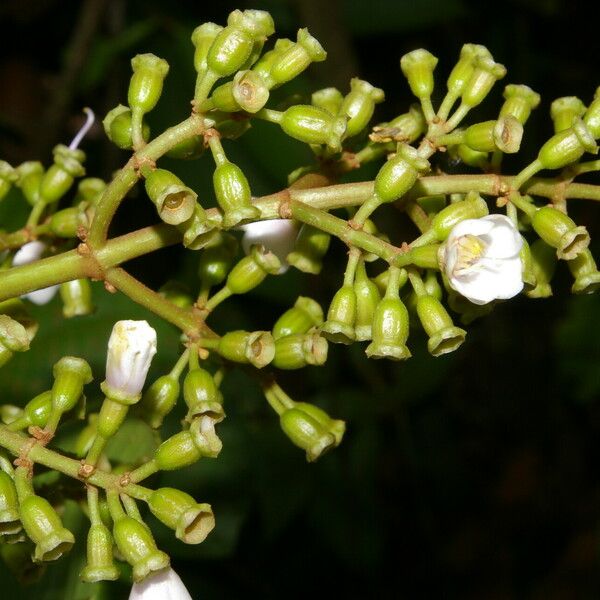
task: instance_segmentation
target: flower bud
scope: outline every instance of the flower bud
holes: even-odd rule
[[[84,458],[88,453],[92,446],[96,436],[98,417],[98,413],[89,413],[87,417],[87,423],[79,432],[75,440],[74,447],[74,453],[79,458]]]
[[[36,321],[30,317],[22,301],[16,298],[0,302],[0,367],[7,363],[13,355],[14,351],[24,351],[28,348],[31,341],[37,333],[38,325]],[[13,323],[13,321],[21,325],[24,329],[28,339],[26,344],[23,336],[23,331]],[[11,350],[11,346],[15,347],[15,350]]]
[[[345,422],[332,419],[323,411],[317,407],[306,403],[296,403],[294,407],[284,411],[280,418],[280,424],[284,432],[293,443],[306,451],[306,457],[309,462],[313,462],[328,450],[340,444],[345,428]]]
[[[189,287],[181,282],[174,280],[169,280],[159,288],[158,293],[180,308],[188,308],[192,306],[194,302]]]
[[[204,249],[200,257],[198,267],[198,274],[203,286],[210,288],[223,282],[227,276],[238,250],[238,244],[236,238],[226,233],[220,232],[211,245]]]
[[[429,269],[439,269],[439,262],[438,258],[439,254],[439,244],[430,244],[424,246],[416,247],[411,249],[412,264],[417,267]]]
[[[519,151],[523,133],[523,126],[516,118],[510,115],[502,116],[496,121],[488,121],[476,124],[467,128],[464,133],[464,143],[472,149],[481,152],[490,152],[498,150],[504,153],[515,153]]]
[[[528,297],[533,298],[544,298],[552,295],[552,291],[550,282],[554,274],[557,259],[556,250],[541,239],[537,239],[530,247],[531,261],[531,265],[536,284],[535,287],[525,292]]]
[[[181,141],[169,150],[166,154],[167,157],[181,160],[194,160],[201,157],[205,153],[205,148],[202,136],[196,135],[187,138]]]
[[[32,494],[21,500],[20,511],[21,521],[28,536],[35,544],[33,559],[37,562],[44,562],[56,560],[71,549],[75,541],[72,533],[64,527],[57,513],[47,500],[39,496]]]
[[[103,179],[94,177],[88,177],[79,181],[74,201],[74,205],[77,205],[82,202],[92,205],[96,205],[107,186],[106,182]]]
[[[357,303],[356,293],[352,285],[344,285],[335,293],[328,310],[327,319],[321,328],[323,335],[330,341],[336,343],[350,344],[354,341],[356,336],[354,328],[354,324],[356,319]]]
[[[381,202],[391,202],[401,197],[412,188],[420,174],[429,170],[430,166],[429,162],[425,159],[420,157],[416,149],[404,143],[399,143],[396,155],[385,163],[379,171],[375,179],[374,188],[375,194]]]
[[[571,289],[572,293],[577,294],[589,294],[593,293],[600,288],[600,273],[597,268],[595,261],[589,249],[585,249],[575,258],[568,261],[568,267],[575,280]]]
[[[34,240],[23,245],[15,254],[12,261],[12,266],[19,266],[27,264],[40,259],[46,251],[46,244],[38,240]],[[43,305],[52,300],[58,289],[58,285],[54,285],[49,287],[30,292],[22,296],[37,305]],[[34,329],[37,331],[37,324]],[[35,333],[29,337],[32,338]]]
[[[464,86],[461,95],[462,103],[467,107],[472,108],[480,104],[488,94],[496,81],[502,79],[506,74],[506,68],[501,64],[494,62],[493,58],[489,55],[479,55],[475,58],[475,62],[473,72],[471,76]]]
[[[433,72],[439,60],[425,49],[417,49],[402,56],[400,63],[401,69],[404,75],[407,79],[412,92],[417,98],[430,98],[434,87],[434,83]]]
[[[324,109],[333,115],[337,115],[339,112],[344,101],[344,97],[338,89],[334,87],[329,87],[313,92],[311,96],[311,104]]]
[[[571,127],[557,133],[544,144],[540,150],[537,159],[541,167],[545,169],[558,169],[566,166],[578,160],[586,151],[595,154],[598,152],[598,148],[591,133],[581,119],[576,118]]]
[[[251,364],[257,368],[262,368],[271,362],[275,355],[275,343],[270,332],[262,331],[249,332],[240,330],[228,332],[220,338],[217,350],[220,355],[224,358],[231,361],[246,364]]]
[[[30,205],[35,205],[39,199],[39,192],[40,184],[44,174],[44,169],[42,163],[38,161],[26,161],[17,167],[15,170],[18,176],[16,185],[20,188],[25,198]]]
[[[17,494],[15,484],[10,476],[0,469],[0,535],[13,534],[17,533],[22,529],[19,517],[19,508]]]
[[[212,93],[210,100],[216,109],[223,112],[231,113],[240,111],[241,109],[233,94],[233,82],[230,81],[215,88]]]
[[[305,28],[298,30],[296,43],[290,45],[284,50],[280,52],[273,62],[268,75],[268,83],[271,88],[277,87],[295,78],[301,73],[313,62],[320,62],[325,60],[327,54],[319,42]]]
[[[433,218],[431,228],[435,233],[438,240],[442,241],[446,239],[456,224],[466,219],[475,219],[483,217],[489,213],[487,204],[479,194],[475,192],[470,192],[464,200],[449,205],[442,210]]]
[[[176,226],[183,234],[183,246],[191,250],[200,250],[213,241],[218,232],[216,228],[216,219],[210,218],[202,206],[196,202],[194,206],[192,216],[187,220]]]
[[[293,105],[281,114],[280,126],[287,135],[307,144],[319,145],[325,144],[333,150],[339,150],[341,146],[341,140],[346,131],[346,119],[332,115],[326,110],[317,106],[305,105]]]
[[[522,267],[522,278],[525,291],[530,290],[535,288],[537,283],[534,270],[533,261],[529,244],[525,238],[522,236],[522,246],[519,254],[520,256]]]
[[[358,341],[366,341],[371,339],[372,333],[372,323],[375,310],[381,299],[381,295],[377,286],[368,276],[365,268],[364,261],[360,261],[356,272],[354,284],[354,289],[356,297],[355,339]]]
[[[423,295],[418,298],[417,305],[417,312],[422,325],[429,338],[428,343],[428,350],[432,355],[437,357],[455,350],[464,342],[466,334],[464,330],[454,326],[452,320],[444,307],[438,299],[428,295]]]
[[[532,110],[536,108],[540,102],[540,95],[525,85],[520,85],[510,84],[505,87],[503,94],[505,101],[500,111],[500,116],[512,116],[523,125],[528,119]]]
[[[0,314],[0,346],[1,346],[12,352],[23,352],[29,350],[30,339],[26,329],[21,323],[5,314]]]
[[[475,67],[477,57],[492,57],[486,46],[468,43],[463,45],[461,50],[459,59],[451,72],[447,81],[448,91],[456,97],[458,97],[472,77]]]
[[[269,90],[263,79],[253,71],[246,70],[244,71],[239,71],[234,77],[232,84],[232,96],[238,108],[236,110],[242,110],[249,113],[254,114],[264,107],[269,98]]]
[[[289,48],[295,45],[295,42],[286,38],[281,38],[276,41],[273,49],[263,54],[253,66],[252,71],[258,75],[268,84],[268,79],[269,73],[274,63],[282,53],[283,53]]]
[[[287,262],[302,272],[314,274],[319,274],[322,267],[322,259],[325,255],[329,247],[330,241],[330,235],[318,229],[304,223],[301,228],[295,243],[295,249],[287,257]]]
[[[596,91],[593,101],[589,106],[583,117],[584,122],[590,132],[595,139],[600,139],[600,86]]]
[[[23,413],[23,408],[21,407],[10,404],[2,404],[0,407],[0,421],[5,424],[8,425],[21,417]]]
[[[15,422],[15,429],[19,420],[19,429],[25,429],[31,426],[36,426],[41,428],[45,427],[52,409],[52,390],[48,390],[37,395],[24,406],[22,418]]]
[[[128,91],[128,103],[132,111],[138,110],[143,114],[150,112],[156,105],[162,93],[163,82],[169,71],[169,64],[164,60],[150,53],[136,55],[131,61],[133,72]]]
[[[548,244],[556,249],[558,258],[567,260],[571,260],[575,258],[588,247],[590,240],[589,234],[586,228],[582,226],[577,226],[572,219],[560,211],[551,207],[542,207],[535,212],[532,219],[532,225],[537,234]]]
[[[450,156],[454,157],[454,154],[465,164],[472,167],[480,169],[485,169],[488,163],[488,153],[474,150],[465,144],[459,144],[459,145],[449,147]]]
[[[158,549],[148,527],[139,521],[129,516],[123,516],[115,522],[113,530],[114,539],[120,552],[127,562],[133,566],[133,581],[140,581],[153,572],[168,567],[170,562],[168,555]]]
[[[94,307],[92,299],[92,295],[91,286],[88,279],[77,279],[61,284],[59,290],[63,305],[62,313],[65,318],[71,318],[77,316],[88,315],[94,313]]]
[[[89,530],[87,540],[87,563],[79,575],[84,582],[93,583],[101,581],[110,581],[118,579],[120,573],[113,560],[113,540],[109,530],[102,522],[92,524]]]
[[[226,229],[247,222],[260,216],[260,212],[258,208],[252,205],[250,187],[244,174],[238,166],[230,162],[226,162],[217,166],[214,172],[213,179],[214,190],[220,207],[224,212],[223,224]]]
[[[147,194],[155,205],[160,218],[165,222],[172,225],[176,225],[182,223],[187,220],[192,216],[196,204],[197,194],[192,190],[183,184],[179,178],[169,171],[164,169],[155,169],[146,176],[145,186]]]
[[[18,175],[15,169],[7,162],[3,160],[0,160],[0,201],[7,195],[11,188],[13,183],[18,179]]]
[[[293,334],[278,338],[275,342],[275,355],[272,364],[277,368],[285,370],[291,370],[303,368],[308,365],[317,366],[323,365],[327,359],[328,347],[327,340],[321,336],[317,331],[312,333],[298,334]]]
[[[53,149],[54,162],[49,168],[41,179],[39,191],[41,198],[48,203],[52,203],[57,201],[64,196],[72,185],[75,177],[80,177],[85,174],[85,170],[82,164],[85,160],[85,156],[84,152],[78,149],[71,149],[64,145],[60,144]]]
[[[170,375],[164,375],[155,380],[151,385],[143,394],[140,406],[146,417],[149,423],[154,429],[158,429],[162,424],[164,417],[169,414],[176,404],[180,393],[180,385],[178,379]]]
[[[102,386],[104,393],[113,400],[127,404],[132,404],[138,401],[150,366],[151,361],[156,352],[156,331],[145,321],[122,320],[117,322],[114,326],[109,340],[106,367],[106,379]]]
[[[207,68],[207,59],[208,53],[213,42],[217,36],[223,29],[223,27],[211,22],[206,22],[195,28],[191,36],[191,40],[195,48],[194,57],[194,67],[197,73],[203,73]]]
[[[49,223],[50,232],[54,235],[61,238],[76,238],[80,227],[85,224],[85,218],[82,219],[81,211],[76,207],[69,207],[58,211],[51,216]]]
[[[344,99],[339,110],[338,114],[347,118],[346,130],[345,137],[348,138],[360,133],[368,124],[372,117],[376,104],[383,102],[385,97],[383,90],[375,87],[366,81],[356,78],[351,79],[351,91]]]
[[[217,386],[211,373],[201,368],[196,368],[190,370],[185,377],[183,385],[183,394],[184,400],[189,409],[188,416],[190,420],[195,416],[208,412],[212,412],[219,419],[217,422],[221,421],[224,415],[222,405],[223,398],[221,393]]]
[[[375,311],[372,324],[372,341],[365,351],[368,357],[379,358],[389,358],[395,360],[403,360],[408,358],[412,355],[406,345],[409,331],[409,316],[406,307],[398,297],[391,297],[385,296],[378,304]]]
[[[289,335],[307,333],[311,328],[320,326],[323,322],[323,311],[320,305],[314,300],[308,297],[299,296],[293,307],[287,310],[276,322],[273,327],[272,334],[275,340]]]
[[[62,413],[69,411],[75,406],[83,391],[83,386],[91,382],[93,378],[91,369],[88,363],[83,359],[77,357],[65,356],[60,359],[53,367],[54,382],[52,389],[52,400],[53,410]]]
[[[215,519],[210,505],[205,503],[199,504],[188,494],[177,489],[165,487],[154,491],[148,501],[148,505],[153,515],[168,527],[174,530],[177,538],[187,544],[197,544],[202,542],[212,530],[215,524]]]
[[[191,465],[201,458],[202,455],[195,443],[192,434],[186,430],[173,435],[162,443],[157,450],[155,456],[155,460],[157,465],[160,470],[176,470]]]
[[[258,286],[266,278],[268,274],[278,274],[281,264],[276,255],[260,246],[253,246],[250,252],[250,255],[240,260],[233,268],[230,272],[227,278],[226,287],[234,294],[244,294]]]
[[[102,123],[105,132],[109,140],[113,142],[118,148],[125,150],[131,149],[133,145],[132,134],[132,113],[130,109],[120,104],[116,107],[108,112]],[[150,127],[143,121],[142,128],[142,138],[146,143],[150,137]]]
[[[554,132],[557,133],[573,126],[575,120],[583,116],[586,110],[585,106],[579,98],[572,96],[568,97],[562,97],[553,101],[551,105],[550,112],[554,127]]]

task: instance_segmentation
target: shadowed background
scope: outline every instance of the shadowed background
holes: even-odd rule
[[[468,326],[467,342],[454,354],[434,359],[425,352],[425,338],[415,328],[408,343],[415,356],[405,363],[366,361],[361,347],[331,346],[327,366],[284,375],[280,382],[297,400],[315,402],[349,424],[343,445],[311,466],[287,440],[252,379],[233,371],[223,383],[228,417],[221,427],[224,448],[220,457],[152,481],[152,485],[176,485],[213,505],[218,527],[201,547],[185,546],[157,522],[150,520],[160,546],[172,555],[174,565],[194,597],[209,599],[302,597],[326,591],[340,597],[445,598],[598,598],[600,591],[598,564],[600,388],[599,298],[571,296],[569,271],[560,265],[554,281],[555,298],[544,300],[518,298],[497,307],[491,315]],[[232,8],[262,8],[272,11],[279,37],[293,37],[298,26],[307,26],[329,52],[328,59],[277,92],[273,106],[294,94],[296,103],[320,87],[335,85],[346,93],[350,78],[356,75],[385,90],[386,102],[378,107],[374,123],[398,115],[413,101],[397,64],[402,54],[422,45],[439,57],[437,103],[442,99],[443,84],[464,42],[484,43],[509,70],[503,83],[526,83],[542,95],[542,103],[528,123],[520,156],[506,161],[507,173],[532,160],[536,149],[551,133],[549,103],[558,96],[577,95],[588,103],[600,82],[597,25],[589,14],[590,2],[554,0],[521,0],[494,3],[422,0],[220,2],[87,0],[82,2],[5,0],[0,6],[3,36],[0,68],[0,157],[12,163],[36,159],[48,163],[54,143],[69,141],[79,125],[81,107],[91,106],[101,119],[116,103],[125,102],[132,55],[152,51],[170,63],[162,100],[148,118],[154,134],[187,116],[195,79],[190,34],[195,26],[210,19],[222,24]],[[87,357],[101,382],[109,329],[117,318],[149,318],[159,331],[159,350],[150,377],[166,372],[176,357],[177,333],[119,295],[109,296],[96,286],[97,313],[64,323],[59,300],[35,311],[43,324],[30,352],[16,358],[0,372],[1,401],[22,404],[51,384],[51,365],[65,352]],[[293,272],[269,280],[247,297],[230,300],[216,311],[212,322],[219,333],[233,328],[268,329],[299,294],[316,296],[325,307],[340,283],[345,255],[341,244],[334,242],[320,278]],[[239,141],[226,143],[226,151],[244,170],[256,196],[284,188],[288,171],[311,161],[310,151],[269,124],[259,123]],[[88,586],[76,582],[82,555],[76,550],[48,569],[42,579],[17,592],[16,578],[0,563],[3,592],[37,600],[127,597],[126,585]],[[131,271],[155,289],[174,276],[197,291],[196,254],[172,249],[131,263]],[[107,143],[100,126],[82,144],[88,155],[88,174],[107,178],[128,156]],[[210,186],[213,163],[208,156],[188,164],[164,160],[210,206],[215,200]],[[121,209],[114,233],[157,221],[151,205],[134,192]],[[114,459],[133,460],[154,441],[133,426],[112,448]],[[598,205],[573,200],[574,219],[589,227],[597,257]],[[15,195],[0,205],[0,223],[7,228],[24,218],[23,206]],[[499,85],[475,115],[487,120],[497,115],[503,85]],[[67,506],[66,518],[84,542],[86,522]],[[370,166],[350,175],[355,180],[371,179],[377,170]],[[178,428],[177,413],[165,428],[172,433]],[[89,401],[99,401],[92,384]]]

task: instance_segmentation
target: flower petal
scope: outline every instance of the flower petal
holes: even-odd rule
[[[282,273],[286,271],[288,267],[286,260],[287,255],[293,250],[298,230],[295,222],[288,219],[275,219],[250,223],[242,226],[244,233],[242,240],[242,247],[247,255],[253,245],[263,245],[266,249],[271,251],[280,259],[282,266],[279,272]]]
[[[487,216],[482,219],[492,223],[493,227],[488,233],[479,236],[482,241],[486,244],[485,256],[492,258],[511,258],[519,254],[522,246],[522,238],[512,221],[504,215],[495,214]]]
[[[185,586],[177,574],[172,568],[169,568],[158,571],[139,582],[133,584],[131,592],[129,596],[129,600],[193,600]]]
[[[485,220],[487,218],[482,218],[478,219],[466,219],[457,223],[451,231],[447,239],[447,244],[452,244],[457,239],[463,236],[468,235],[481,236],[490,232],[494,226],[495,223]]]

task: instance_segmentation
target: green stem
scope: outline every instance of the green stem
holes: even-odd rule
[[[155,460],[150,460],[134,470],[130,474],[130,481],[133,483],[138,483],[143,480],[156,473],[159,469],[158,465]]]
[[[451,109],[458,97],[457,95],[448,91],[442,102],[437,114],[440,120],[444,121],[447,119]]]
[[[456,128],[468,113],[470,109],[466,104],[461,103],[455,112],[446,123],[444,126],[444,131],[449,132]]]

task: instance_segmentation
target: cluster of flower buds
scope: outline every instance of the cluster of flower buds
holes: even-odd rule
[[[558,261],[565,261],[573,279],[572,293],[587,295],[600,287],[600,275],[590,249],[589,232],[568,214],[567,191],[575,176],[600,170],[600,161],[580,162],[585,153],[596,153],[600,130],[600,87],[588,107],[578,97],[557,98],[550,107],[554,133],[516,176],[502,175],[502,156],[519,152],[528,120],[541,97],[525,85],[507,84],[502,105],[484,121],[462,125],[471,110],[481,104],[506,71],[483,45],[465,44],[447,80],[440,107],[434,107],[436,56],[421,48],[400,58],[400,67],[417,102],[395,117],[375,125],[371,123],[384,90],[355,76],[346,94],[331,86],[313,92],[307,104],[286,104],[282,111],[268,106],[272,91],[301,75],[313,63],[326,59],[326,51],[307,29],[299,29],[295,41],[283,38],[266,47],[275,25],[269,13],[259,10],[234,10],[223,25],[204,23],[192,31],[193,63],[197,76],[190,118],[153,138],[144,118],[158,104],[170,66],[152,53],[134,56],[126,104],[111,109],[102,122],[108,139],[134,155],[110,182],[84,176],[84,153],[77,147],[94,120],[92,112],[69,146],[57,145],[49,168],[34,160],[14,167],[0,160],[0,202],[17,188],[31,214],[20,231],[0,233],[0,295],[6,280],[16,296],[0,301],[0,367],[30,347],[38,328],[25,303],[46,304],[59,290],[65,318],[88,315],[93,309],[89,277],[96,277],[179,326],[185,346],[172,368],[143,389],[157,345],[156,331],[145,321],[118,321],[109,339],[102,403],[88,411],[83,390],[92,382],[92,367],[81,357],[64,356],[53,367],[54,383],[21,407],[4,405],[0,412],[0,546],[2,556],[15,565],[28,552],[37,565],[58,558],[72,547],[75,538],[60,520],[62,497],[52,502],[37,494],[32,476],[38,462],[87,484],[85,510],[90,522],[82,580],[93,582],[120,578],[118,562],[130,564],[134,582],[131,598],[190,597],[145,523],[138,500],[183,543],[200,544],[215,525],[211,507],[174,488],[149,489],[140,482],[158,472],[180,469],[222,452],[219,425],[226,416],[221,380],[235,365],[254,376],[279,419],[283,433],[313,461],[341,443],[346,425],[309,402],[293,400],[277,383],[275,373],[325,365],[330,344],[364,343],[368,358],[408,360],[417,329],[435,358],[456,350],[466,339],[464,327],[502,301],[523,293],[531,298],[548,297]],[[210,328],[210,316],[229,297],[250,294],[269,277],[281,276],[290,268],[316,276],[335,237],[349,248],[342,284],[331,296],[325,313],[317,300],[300,295],[267,331],[230,330],[217,333]],[[289,173],[287,190],[256,201],[248,177],[223,146],[247,132],[253,118],[277,125],[284,134],[309,146],[316,160]],[[139,254],[178,242],[199,253],[196,282],[169,281],[156,294],[115,266]],[[135,248],[138,232],[106,242],[106,232],[118,204],[139,179],[163,224],[143,230],[142,252]],[[110,464],[107,449],[131,417],[144,420],[158,444],[139,464]],[[157,163],[164,156],[188,161],[205,155],[213,162],[214,200],[202,198],[177,175]],[[72,418],[83,419],[74,447],[78,462],[49,447],[61,424]],[[373,182],[330,186],[346,173],[378,159],[381,163]],[[386,227],[383,205],[392,206],[419,230],[410,240],[397,239],[401,227]],[[163,422],[179,403],[185,413],[175,434],[161,438]],[[71,250],[65,269],[88,260],[89,271],[75,270],[72,278],[52,270],[64,250]],[[446,150],[454,167],[464,165],[466,177],[445,174],[434,156]],[[585,197],[600,199],[595,186],[573,186]],[[560,170],[556,179],[537,179],[541,170]],[[5,456],[5,450],[18,457],[14,465]]]

